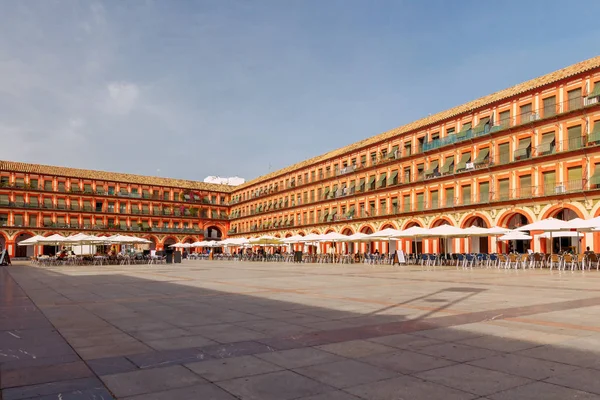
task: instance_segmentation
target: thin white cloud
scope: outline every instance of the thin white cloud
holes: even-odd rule
[[[112,82],[107,85],[108,97],[108,111],[116,114],[123,115],[129,114],[134,108],[139,99],[140,91],[137,85],[133,83],[123,82]]]

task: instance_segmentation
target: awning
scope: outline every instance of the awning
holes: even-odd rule
[[[286,218],[283,220],[283,224],[286,225],[288,224],[288,218]]]
[[[330,215],[329,213],[326,220],[328,221],[326,222],[330,222],[332,221],[335,214],[335,211],[333,211]]]
[[[556,134],[552,133],[550,134],[546,134],[542,136],[542,140],[540,144],[537,148],[537,150],[538,154],[542,154],[549,153],[552,149],[552,145],[555,141],[555,135]]]
[[[364,190],[365,180],[365,178],[361,178],[359,182],[359,191],[360,191]]]
[[[374,183],[376,178],[375,176],[371,176],[369,179],[368,184],[369,187],[371,187],[373,183]]]
[[[259,204],[257,208],[257,212],[261,212],[263,208],[263,204]]]
[[[450,156],[452,157],[446,158],[445,164],[442,167],[440,171],[441,174],[445,174],[450,172],[450,168],[453,166],[454,162],[454,156]]]
[[[346,217],[353,217],[353,216],[355,212],[355,207],[356,206],[352,205],[346,215],[348,216]]]
[[[590,183],[593,185],[600,185],[600,168],[596,168],[593,175],[590,178]]]
[[[515,160],[516,159],[526,158],[528,155],[528,150],[531,146],[531,137],[520,139],[518,148],[514,153]]]
[[[480,165],[483,164],[488,157],[489,155],[489,148],[482,148],[484,149],[480,149],[476,158],[474,161],[475,166],[476,165]]]
[[[352,181],[350,185],[349,190],[351,190],[355,188],[355,181]]]
[[[330,192],[330,187],[326,187],[324,190],[324,198],[327,198]]]
[[[334,185],[332,190],[330,194],[330,196],[331,198],[335,197],[336,194],[338,189],[338,185]]]
[[[387,159],[394,159],[397,152],[399,148],[399,146],[393,146],[392,150],[391,151],[387,156]]]
[[[334,209],[331,214],[330,216],[333,220],[337,214],[337,209]]]
[[[478,135],[476,134],[481,134],[485,132],[485,128],[487,124],[488,126],[490,119],[490,117],[485,117],[480,120],[478,125],[473,129],[473,134]]]
[[[217,217],[218,219],[218,215],[216,210],[212,210],[212,218],[216,219]]]
[[[386,173],[382,173],[380,176],[379,180],[378,181],[378,187],[381,187],[386,180],[387,175]]]
[[[471,159],[471,155],[470,153],[466,153],[462,155],[460,161],[456,166],[455,170],[457,171],[461,171],[465,169],[466,169],[466,165]]]
[[[459,140],[464,139],[467,135],[468,132],[471,128],[471,124],[469,123],[467,124],[465,124],[462,128],[456,135],[457,140]]]
[[[278,206],[281,207],[283,203],[283,199],[280,199],[278,203]]]
[[[600,120],[596,121],[595,121],[593,130],[590,133],[588,137],[588,143],[600,142]],[[597,86],[600,86],[600,84],[597,84]]]
[[[398,171],[396,170],[397,171],[393,171],[391,175],[388,179],[388,185],[393,185],[395,180],[396,180],[398,175]]]
[[[439,164],[439,160],[434,160],[429,163],[429,168],[423,173],[427,176],[428,175],[432,175]]]
[[[594,85],[594,88],[587,97],[589,99],[593,98],[598,97],[600,96],[600,82],[596,82]]]

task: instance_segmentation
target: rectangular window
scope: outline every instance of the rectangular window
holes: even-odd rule
[[[462,195],[462,204],[467,205],[471,204],[471,185],[469,184],[470,185],[465,185],[461,187]]]
[[[439,193],[436,189],[435,191],[431,191],[430,195],[431,199],[431,201],[429,207],[432,209],[437,209],[439,206]]]
[[[37,189],[38,185],[38,180],[36,179],[30,179],[30,185],[32,189]]]
[[[410,183],[411,181],[411,169],[410,167],[406,167],[404,168],[403,177],[403,183]]]
[[[500,129],[504,129],[510,126],[510,110],[508,110],[499,113],[499,121]]]
[[[550,117],[556,115],[557,110],[556,109],[556,96],[551,96],[553,97],[548,97],[543,99],[543,117],[545,118]]]
[[[446,207],[453,207],[455,202],[454,193],[454,188],[452,187],[450,187],[445,189],[445,201]]]
[[[531,175],[527,175],[523,175],[519,176],[519,196],[517,197],[524,198],[529,198],[533,195],[533,191]]]
[[[583,105],[582,92],[581,88],[580,88],[568,91],[568,111],[573,110],[581,108]]]
[[[582,166],[574,166],[576,167],[571,167],[567,169],[567,191],[582,190]]]
[[[520,106],[520,122],[521,124],[526,123],[532,121],[532,103]]]
[[[582,129],[581,124],[577,126],[570,127],[567,129],[568,133],[568,149],[571,150],[581,149],[583,143],[582,136]]]
[[[410,195],[403,195],[403,211],[405,212],[409,212],[410,210]]]
[[[498,182],[498,199],[502,201],[503,200],[508,200],[510,197],[510,192],[509,194],[510,189],[509,178],[504,178],[506,179],[500,179]]]
[[[92,185],[90,184],[84,184],[84,193],[92,193]]]
[[[32,214],[29,214],[29,226],[32,227],[37,227],[37,216]]]
[[[52,181],[50,180],[45,180],[44,183],[44,190],[47,191],[52,191]]]
[[[479,183],[479,202],[483,203],[487,203],[490,201],[490,197],[489,182],[483,182]]]
[[[392,214],[397,214],[398,212],[398,200],[397,198],[393,198],[392,201]]]
[[[416,210],[421,211],[423,210],[425,206],[424,201],[424,193],[422,192],[416,194]]]
[[[508,143],[503,143],[498,145],[498,155],[497,159],[500,164],[505,164],[510,162],[510,143],[506,142]]]

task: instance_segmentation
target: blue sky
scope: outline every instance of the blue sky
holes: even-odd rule
[[[493,1],[277,0],[149,1],[0,0],[0,159],[202,180],[206,175],[239,176],[248,179],[328,151],[577,62],[598,55],[600,1]]]

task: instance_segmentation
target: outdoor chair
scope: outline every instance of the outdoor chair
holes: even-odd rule
[[[516,269],[518,269],[518,265],[520,265],[522,269],[526,269],[529,266],[530,262],[530,258],[528,254],[522,254],[518,259],[517,265],[515,265]]]
[[[499,261],[498,255],[496,254],[489,254],[486,261],[486,268],[490,268],[493,266],[497,266]]]
[[[592,270],[591,269],[594,264],[596,266],[596,270],[598,271],[600,263],[600,260],[597,254],[593,253],[588,253],[587,256],[586,262],[588,269]]]
[[[540,253],[534,253],[532,256],[531,263],[531,267],[535,269],[537,267],[543,268],[545,259],[544,255]]]
[[[465,260],[465,256],[462,254],[455,254],[456,258],[456,266],[458,270],[458,267],[464,264]]]
[[[577,258],[570,254],[566,254],[564,256],[563,254],[563,259],[562,266],[564,271],[567,267],[567,265],[570,265],[571,269],[572,272],[577,265]]]

